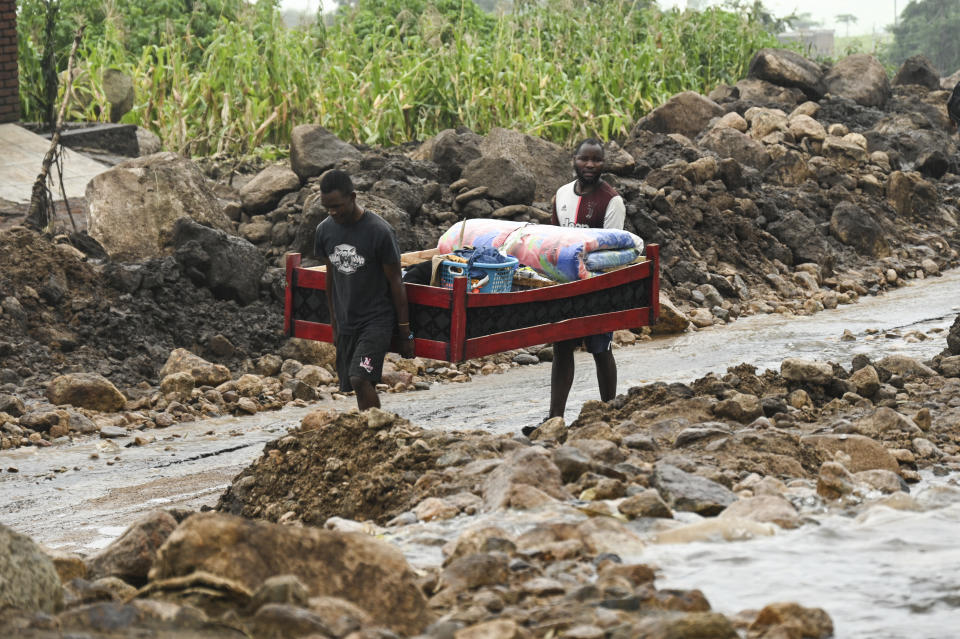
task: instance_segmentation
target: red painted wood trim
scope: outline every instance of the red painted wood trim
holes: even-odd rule
[[[424,285],[405,283],[408,303],[440,308],[447,309],[451,307],[451,301],[453,293],[452,289],[441,288]]]
[[[660,260],[659,245],[652,244],[647,246],[647,254],[653,264],[651,294],[651,306],[652,314],[650,320],[651,325],[659,321],[660,311],[659,293],[660,267]]]
[[[466,339],[467,299],[467,289],[468,277],[455,277],[453,281],[450,336],[449,343],[449,353],[445,361],[458,362],[464,360],[464,351]]]
[[[291,329],[291,324],[292,304],[294,285],[294,270],[299,267],[301,260],[301,254],[297,253],[287,253],[285,268],[286,272],[285,277],[286,281],[285,296],[284,327],[284,333],[288,336],[292,336]]]
[[[329,324],[316,323],[297,319],[294,323],[294,331],[296,337],[318,341],[332,343],[333,339],[332,329]],[[434,340],[415,338],[414,343],[415,355],[448,362],[448,343]]]
[[[415,341],[415,349],[414,351],[416,356],[445,361],[447,361],[449,343],[416,338]]]
[[[464,351],[463,359],[469,359],[535,344],[545,344],[568,339],[628,328],[636,328],[649,324],[650,308],[640,308],[568,320],[551,324],[515,330],[467,340]]]
[[[326,276],[326,272],[315,269],[307,268],[299,268],[297,274],[298,287],[325,290]]]
[[[577,296],[616,286],[637,280],[649,278],[652,271],[652,262],[648,261],[588,279],[531,290],[496,294],[482,294],[478,293],[470,295],[467,302],[470,308],[482,307],[499,306],[522,303],[548,301]]]
[[[294,320],[294,336],[299,338],[310,339],[317,341],[332,343],[333,339],[332,329],[330,325],[300,320]]]

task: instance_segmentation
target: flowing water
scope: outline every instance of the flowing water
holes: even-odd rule
[[[955,477],[928,477],[914,488],[913,511],[876,506],[866,510],[814,513],[816,523],[766,537],[736,541],[702,541],[671,545],[651,543],[640,553],[626,559],[656,564],[660,569],[658,587],[701,588],[716,610],[728,613],[785,600],[826,609],[835,621],[838,637],[943,639],[959,636],[960,604],[960,491]],[[295,427],[310,407],[182,424],[146,433],[157,441],[136,447],[131,440],[86,440],[45,449],[25,448],[0,452],[0,521],[46,545],[91,553],[107,544],[141,514],[155,508],[196,508],[213,503],[235,475],[260,454],[262,444]],[[851,305],[803,318],[774,315],[747,317],[725,327],[654,340],[616,351],[621,389],[654,381],[683,382],[745,362],[763,369],[776,368],[786,356],[835,361],[847,367],[856,353],[877,357],[896,352],[926,359],[944,349],[946,331],[960,308],[960,272],[954,272]],[[514,368],[500,375],[477,376],[468,384],[439,384],[425,392],[384,395],[383,406],[426,428],[480,428],[495,432],[513,432],[546,416],[550,364]],[[437,564],[441,545],[480,518],[462,516],[449,521],[391,528],[386,535],[400,546],[414,564]],[[548,511],[484,515],[485,520],[519,532],[540,520],[583,518],[582,514],[566,505]],[[566,416],[573,418],[583,402],[597,396],[591,356],[578,353],[576,377]],[[328,402],[341,410],[355,406],[350,398]],[[857,338],[853,341],[840,340],[845,329]]]

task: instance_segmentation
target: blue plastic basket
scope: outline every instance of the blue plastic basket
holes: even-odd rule
[[[509,261],[495,264],[491,264],[475,262],[472,266],[486,272],[488,280],[484,285],[476,289],[468,289],[472,292],[489,293],[512,292],[513,274],[518,265],[518,259],[508,256]],[[443,260],[440,271],[440,284],[446,288],[452,288],[454,277],[467,276],[467,264],[448,260]]]

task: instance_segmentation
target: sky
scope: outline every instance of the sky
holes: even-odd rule
[[[808,13],[816,20],[823,23],[823,28],[834,28],[837,36],[847,35],[847,26],[836,21],[835,16],[842,14],[851,14],[857,17],[859,21],[849,26],[849,35],[879,33],[894,22],[895,12],[903,10],[909,0],[764,0],[764,4],[776,15],[781,17],[794,12],[799,14]],[[281,0],[281,6],[285,9],[305,10],[315,14],[321,0]],[[664,7],[685,7],[688,0],[657,0]],[[323,4],[329,9],[335,7],[335,0],[328,0]],[[709,4],[719,4],[718,0],[707,0]]]

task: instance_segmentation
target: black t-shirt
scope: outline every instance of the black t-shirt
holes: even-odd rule
[[[400,254],[394,231],[387,221],[367,209],[358,221],[350,225],[342,225],[328,217],[318,225],[315,237],[315,256],[326,255],[333,266],[333,272],[327,275],[333,282],[333,300],[338,332],[342,334],[351,334],[369,326],[379,326],[391,331],[395,318],[395,311],[389,289],[389,285],[381,267],[385,264],[399,264]]]

